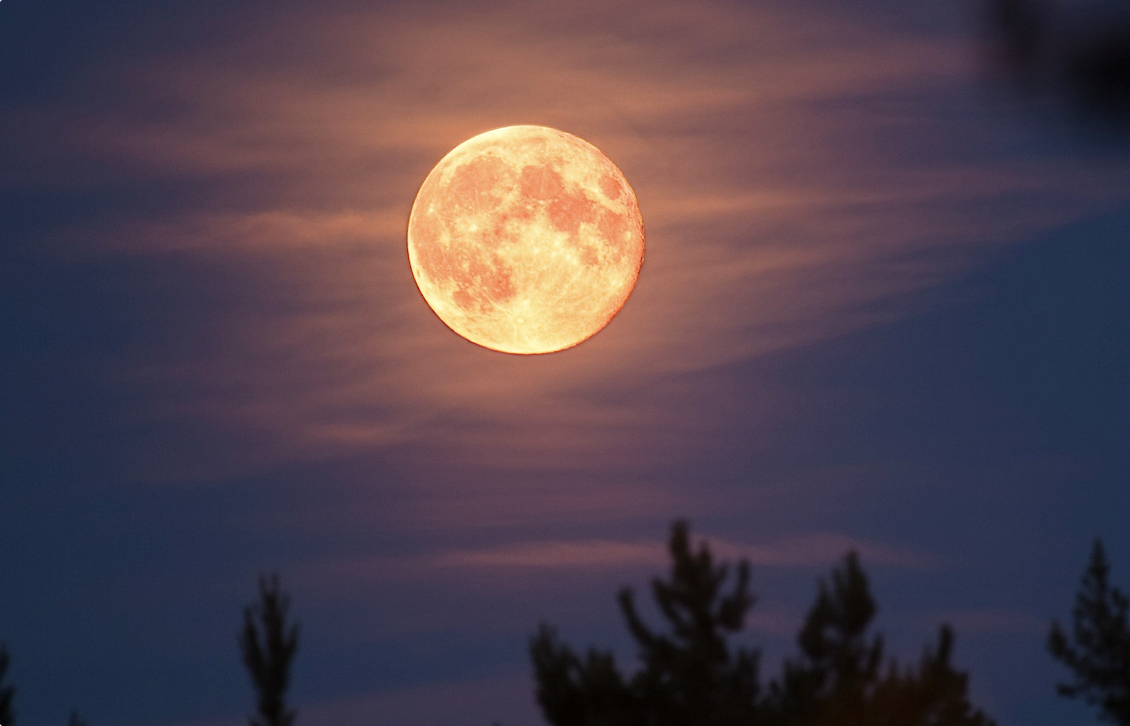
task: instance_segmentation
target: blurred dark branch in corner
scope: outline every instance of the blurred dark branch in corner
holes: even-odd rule
[[[1130,0],[978,0],[980,14],[993,70],[1012,78],[1025,92],[1063,97],[1081,111],[1116,121],[1121,125],[1130,126]]]

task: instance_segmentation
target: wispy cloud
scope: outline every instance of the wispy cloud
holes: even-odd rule
[[[194,52],[179,50],[127,68],[100,69],[90,83],[112,84],[123,104],[92,107],[80,123],[71,109],[18,108],[9,119],[29,154],[48,159],[60,125],[77,125],[65,151],[132,182],[209,180],[161,216],[74,226],[59,233],[59,245],[79,254],[186,255],[241,274],[245,288],[195,345],[113,361],[121,375],[175,383],[154,388],[153,415],[191,416],[255,442],[207,466],[238,469],[412,442],[432,444],[448,460],[523,468],[635,462],[679,455],[680,443],[714,426],[709,411],[690,417],[659,394],[676,376],[819,340],[907,313],[898,300],[974,264],[998,245],[1122,198],[1130,187],[1125,169],[1097,170],[1074,163],[1071,156],[982,160],[985,147],[1007,149],[1018,131],[1010,120],[987,121],[964,85],[966,45],[950,37],[902,35],[791,4],[580,3],[522,5],[498,1],[473,11],[382,4],[379,9],[327,4],[315,18],[282,10],[252,33]],[[419,183],[445,151],[477,132],[512,123],[547,123],[594,141],[621,166],[638,193],[648,232],[647,257],[638,288],[612,326],[577,350],[535,359],[509,359],[461,342],[431,315],[412,284],[403,247],[407,214]],[[47,163],[38,168],[36,184],[80,184]]]
[[[602,540],[560,541],[522,543],[493,549],[452,551],[437,556],[435,561],[438,566],[467,567],[599,568],[659,564],[662,560],[663,550],[654,542],[622,542]]]
[[[768,544],[761,545],[718,542],[716,548],[719,554],[748,559],[754,565],[770,567],[801,567],[824,566],[841,561],[848,551],[856,551],[865,563],[916,569],[937,567],[945,562],[941,557],[912,550],[828,532],[818,532],[809,534],[786,537]]]
[[[665,543],[657,541],[626,542],[603,540],[551,541],[520,543],[492,549],[455,551],[441,554],[434,559],[437,564],[456,567],[519,567],[560,568],[581,567],[592,568],[664,564],[668,559]],[[757,566],[772,567],[807,567],[827,565],[839,561],[850,550],[856,551],[865,561],[876,564],[917,568],[939,564],[938,558],[890,546],[831,533],[822,532],[788,537],[766,544],[749,544],[711,538],[704,540],[717,557],[733,561],[744,559]]]
[[[595,573],[601,570],[648,567],[657,573],[666,569],[670,559],[665,541],[649,540],[582,539],[578,540],[537,540],[514,542],[496,546],[449,549],[401,556],[350,557],[311,562],[298,576],[299,580],[324,587],[336,583],[355,583],[367,580],[382,581],[388,578],[430,578],[443,571],[520,570],[583,570]],[[719,563],[746,560],[756,567],[781,568],[808,568],[829,566],[841,561],[848,551],[856,551],[866,564],[913,569],[931,569],[948,564],[945,558],[912,550],[831,533],[818,532],[785,537],[766,543],[754,544],[709,537],[695,539],[695,549],[705,542]]]

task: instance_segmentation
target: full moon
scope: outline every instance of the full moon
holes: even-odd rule
[[[593,145],[571,134],[543,126],[509,126],[475,136],[449,152],[426,177],[414,201],[408,224],[408,252],[412,273],[425,300],[443,322],[461,336],[488,349],[517,354],[550,353],[575,346],[600,331],[622,307],[636,283],[644,255],[644,226],[634,192],[617,166]]]

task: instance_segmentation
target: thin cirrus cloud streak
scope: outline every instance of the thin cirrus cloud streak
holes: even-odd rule
[[[657,541],[626,542],[602,540],[548,541],[512,544],[492,549],[462,550],[439,554],[433,561],[439,566],[468,567],[594,568],[645,565],[661,565],[669,559],[664,544]],[[915,568],[934,567],[941,562],[939,558],[833,533],[819,532],[801,536],[791,536],[762,546],[706,537],[705,542],[720,561],[736,561],[742,558],[754,566],[775,567],[807,567],[827,565],[841,560],[845,552],[854,550],[872,564]]]
[[[228,197],[191,198],[163,218],[63,231],[62,243],[72,250],[125,255],[187,255],[242,271],[247,293],[226,310],[212,344],[118,360],[120,374],[180,384],[155,395],[153,415],[199,416],[236,432],[259,431],[257,442],[203,467],[238,469],[424,440],[454,459],[516,468],[571,466],[580,450],[609,468],[647,456],[677,456],[679,441],[711,420],[672,414],[661,395],[633,403],[619,395],[701,370],[825,338],[907,313],[898,301],[978,263],[1003,243],[1110,205],[1130,188],[1125,171],[1089,172],[1063,158],[980,163],[978,153],[1015,136],[1014,121],[965,123],[980,111],[964,88],[967,45],[954,38],[904,36],[785,4],[684,3],[539,5],[533,8],[501,2],[474,10],[386,6],[379,10],[329,6],[316,18],[281,13],[256,33],[195,54],[182,50],[136,70],[114,69],[139,110],[161,104],[183,112],[155,122],[121,109],[97,109],[72,150],[138,180],[211,178]],[[458,340],[428,311],[410,280],[404,249],[405,220],[418,184],[444,152],[477,132],[512,123],[548,123],[588,138],[620,165],[639,196],[648,232],[647,256],[638,288],[608,330],[573,351],[533,359],[496,356]],[[952,105],[939,126],[937,97]],[[250,63],[247,46],[272,63]],[[283,294],[290,305],[267,305]]]
[[[390,578],[432,578],[441,571],[470,573],[487,570],[513,571],[524,570],[580,570],[590,573],[604,569],[639,568],[663,568],[669,561],[666,544],[658,540],[641,539],[632,541],[601,539],[581,540],[540,540],[511,543],[493,547],[451,549],[405,556],[351,557],[313,563],[295,573],[294,580],[311,591],[324,592],[338,586],[355,587],[358,582],[388,582]],[[952,563],[940,556],[828,532],[786,536],[762,545],[711,537],[694,539],[695,551],[704,541],[719,562],[747,561],[754,567],[791,568],[821,567],[839,562],[847,551],[855,551],[870,564],[919,570],[945,567]]]
[[[296,566],[287,578],[291,586],[329,604],[349,602],[366,613],[361,619],[353,614],[340,616],[334,637],[383,639],[430,632],[439,627],[450,627],[457,622],[473,630],[495,629],[508,636],[508,624],[498,619],[493,609],[500,592],[513,599],[513,611],[536,621],[540,594],[552,587],[561,596],[572,586],[618,576],[638,580],[638,573],[656,574],[666,570],[671,560],[664,543],[657,540],[584,539],[580,540],[531,540],[494,546],[445,549],[400,556],[382,555],[319,558]],[[934,571],[950,567],[954,563],[935,554],[827,532],[782,537],[758,544],[711,537],[705,540],[718,562],[748,561],[756,572],[765,569],[823,569],[841,561],[847,551],[856,551],[868,565],[916,571]],[[437,580],[460,587],[466,606],[455,613],[426,597],[413,607],[388,600],[390,588],[403,592],[427,591]],[[794,632],[800,614],[789,607],[770,604],[751,613],[750,628],[782,636]],[[599,600],[594,606],[602,612],[606,603]]]

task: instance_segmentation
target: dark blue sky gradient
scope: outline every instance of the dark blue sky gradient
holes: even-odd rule
[[[9,647],[20,724],[61,723],[74,707],[94,726],[227,726],[244,722],[253,700],[235,647],[240,614],[262,572],[279,570],[304,627],[293,690],[301,724],[537,724],[525,646],[539,619],[559,624],[568,642],[613,644],[626,662],[632,654],[612,597],[663,568],[668,524],[685,516],[727,556],[749,556],[759,599],[747,638],[764,646],[771,667],[786,653],[820,576],[852,545],[861,551],[881,608],[878,625],[900,658],[914,658],[944,620],[957,629],[956,663],[970,670],[974,699],[1005,726],[1092,723],[1094,714],[1053,694],[1059,671],[1043,648],[1050,618],[1065,618],[1094,537],[1105,539],[1117,582],[1130,587],[1130,446],[1130,157],[1124,137],[1087,125],[1054,98],[1027,99],[979,73],[970,17],[936,3],[686,3],[517,7],[498,1],[473,12],[445,3],[115,3],[4,0],[0,7],[0,390],[0,641]],[[592,341],[554,357],[518,358],[480,350],[449,334],[418,298],[403,249],[403,227],[419,181],[450,146],[493,125],[546,122],[588,137],[621,165],[638,194],[650,237],[640,285],[620,316]]]

